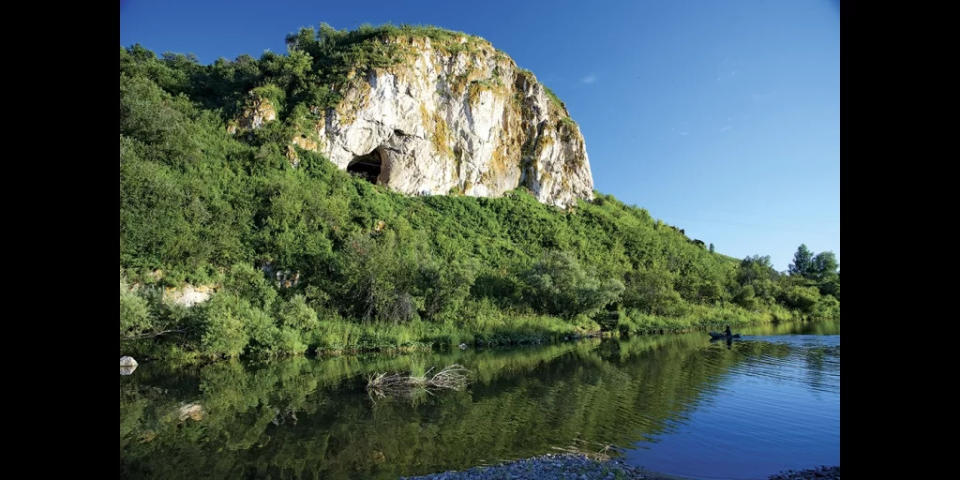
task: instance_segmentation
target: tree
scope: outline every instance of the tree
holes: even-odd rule
[[[793,263],[789,265],[789,270],[790,275],[797,275],[806,278],[811,278],[814,270],[813,253],[807,248],[805,244],[801,244],[795,254]]]
[[[760,280],[770,280],[775,279],[777,274],[771,263],[770,256],[761,256],[757,255],[745,257],[741,262],[738,272],[738,280],[741,285],[745,285]]]
[[[709,244],[709,249],[710,253],[714,253],[715,250],[713,242]]]
[[[833,252],[828,251],[819,253],[813,260],[813,271],[814,279],[821,282],[827,281],[837,274],[838,264]]]
[[[820,253],[815,255],[803,243],[798,249],[794,256],[794,261],[789,267],[789,271],[790,275],[799,276],[809,280],[822,283],[830,281],[837,274],[838,264],[834,253],[829,251]]]

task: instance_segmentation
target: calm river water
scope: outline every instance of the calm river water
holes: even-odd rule
[[[705,333],[635,337],[628,340],[596,339],[568,344],[511,349],[388,356],[359,356],[324,359],[298,358],[260,363],[222,362],[200,367],[178,368],[150,361],[120,379],[120,471],[123,478],[393,478],[466,468],[567,450],[618,452],[628,463],[679,477],[703,479],[761,479],[781,470],[840,464],[840,323],[756,327],[744,330],[743,340],[713,343]],[[378,372],[423,371],[458,363],[470,369],[471,385],[464,391],[440,391],[399,398],[376,398],[366,392],[367,377]]]

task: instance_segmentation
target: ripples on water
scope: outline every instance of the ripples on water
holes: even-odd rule
[[[763,478],[780,470],[839,464],[840,337],[838,325],[817,330],[783,327],[747,330],[741,341],[712,343],[705,334],[652,336],[508,350],[472,351],[398,356],[345,357],[321,360],[298,358],[257,365],[226,362],[181,370],[146,362],[132,375],[121,377],[121,476],[129,478],[237,478],[266,476],[304,478],[391,478],[465,468],[566,450],[597,452],[609,446],[620,450],[629,463],[665,473],[692,478]],[[439,367],[460,362],[472,371],[472,385],[464,392],[443,391],[411,398],[374,401],[365,393],[365,379],[370,373]],[[202,414],[183,415],[184,407],[201,404]]]
[[[653,470],[685,477],[711,479],[761,479],[782,469],[801,469],[823,464],[838,465],[840,448],[840,335],[790,335],[786,336],[747,336],[740,342],[734,342],[726,354],[736,359],[732,366],[716,378],[716,385],[700,389],[701,395],[685,407],[694,410],[682,422],[671,422],[674,427],[651,442],[637,442],[626,455],[630,462]],[[704,354],[703,358],[719,363],[724,355]],[[723,352],[727,346],[715,343],[708,348]]]

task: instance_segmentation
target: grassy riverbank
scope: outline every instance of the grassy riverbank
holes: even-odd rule
[[[433,322],[415,319],[406,323],[360,322],[329,314],[322,318],[298,295],[288,300],[276,300],[273,318],[253,304],[226,290],[215,294],[208,302],[191,307],[179,306],[165,299],[160,290],[142,286],[134,288],[121,284],[121,314],[147,317],[167,326],[162,334],[121,340],[121,353],[143,358],[163,359],[184,362],[204,361],[224,356],[269,357],[296,355],[350,355],[368,352],[403,352],[452,349],[463,343],[471,347],[558,343],[588,336],[610,336],[641,335],[707,329],[719,330],[728,325],[734,328],[815,318],[802,312],[776,308],[760,311],[750,311],[734,304],[719,306],[690,305],[682,315],[670,317],[642,313],[638,310],[603,312],[598,321],[583,315],[571,320],[543,314],[515,313],[500,310],[486,302],[470,302],[472,314],[455,320]],[[233,351],[234,355],[221,355],[224,350]]]

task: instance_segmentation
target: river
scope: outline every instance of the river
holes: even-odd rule
[[[767,326],[744,329],[741,340],[712,342],[705,333],[641,336],[625,339],[590,339],[574,343],[533,347],[409,354],[348,356],[322,359],[298,358],[260,362],[220,362],[202,366],[176,367],[159,362],[146,362],[120,380],[120,471],[123,478],[392,478],[461,469],[563,451],[603,452],[650,470],[684,478],[713,479],[761,479],[781,470],[840,464],[840,322]],[[438,370],[455,362],[469,369],[470,386],[461,391],[441,390],[404,397],[380,397],[367,393],[367,377],[376,373]]]

